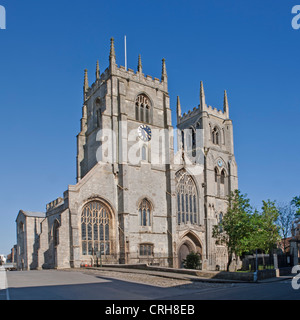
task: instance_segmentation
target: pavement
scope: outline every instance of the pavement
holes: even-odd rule
[[[176,273],[169,270],[146,270],[121,267],[106,267],[99,268],[85,268],[57,270],[14,271],[10,272],[0,271],[0,300],[125,300],[177,300],[272,300],[284,299],[289,300],[300,300],[300,290],[296,290],[292,285],[292,275],[264,280],[258,283],[237,281],[218,279],[210,279],[184,273],[185,270],[176,270]]]
[[[183,269],[182,272],[178,272],[158,271],[146,269],[142,269],[111,267],[107,267],[91,267],[81,268],[87,270],[108,271],[124,273],[142,274],[147,275],[151,275],[166,278],[180,280],[185,280],[197,282],[225,283],[255,283],[255,282],[251,281],[233,280],[202,277],[194,275],[186,274]],[[259,279],[256,283],[266,283],[282,281],[291,279],[296,275],[290,274],[291,275],[282,276],[271,278],[260,280]]]
[[[0,300],[3,300],[3,296],[7,301],[9,299],[8,295],[8,291],[6,290],[8,286],[7,279],[6,268],[5,270],[4,266],[0,266]]]

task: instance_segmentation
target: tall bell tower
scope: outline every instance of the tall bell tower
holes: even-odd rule
[[[174,153],[173,140],[166,138],[165,133],[172,131],[170,102],[168,90],[168,79],[165,59],[162,59],[162,70],[160,79],[143,73],[142,58],[138,56],[137,71],[117,65],[113,37],[110,44],[109,66],[101,75],[98,61],[96,67],[96,80],[90,87],[87,70],[85,70],[83,91],[84,95],[84,102],[82,110],[81,130],[77,137],[77,180],[79,181],[89,175],[95,166],[100,166],[106,172],[111,172],[114,176],[115,191],[113,205],[116,210],[119,239],[120,263],[133,263],[141,261],[143,257],[141,248],[153,249],[153,257],[163,256],[165,260],[161,263],[168,265],[172,255],[172,227],[173,223],[171,171],[170,163]],[[105,180],[98,182],[100,191]],[[143,210],[149,210],[146,217]]]
[[[178,97],[177,108],[177,119],[179,132],[178,141],[178,145],[186,150],[186,155],[191,155],[193,150],[197,145],[195,139],[196,135],[184,136],[187,129],[193,132],[199,130],[201,139],[201,147],[203,151],[203,174],[197,178],[199,186],[202,186],[204,207],[204,222],[206,231],[204,256],[206,261],[207,266],[223,265],[226,264],[226,251],[224,247],[215,245],[215,241],[212,237],[212,227],[220,221],[227,210],[228,203],[227,199],[230,192],[238,188],[238,181],[237,166],[234,154],[233,131],[233,126],[232,121],[229,116],[229,104],[226,90],[224,92],[223,109],[218,109],[206,104],[206,100],[203,82],[201,80],[200,87],[200,103],[197,108],[181,115],[181,106]]]

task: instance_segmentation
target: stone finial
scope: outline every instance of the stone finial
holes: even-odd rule
[[[202,111],[206,105],[205,96],[204,88],[203,83],[203,81],[201,81],[200,84],[200,106]]]
[[[164,81],[162,82],[167,81],[167,77],[166,64],[164,57],[162,60],[162,75],[161,80]]]
[[[114,39],[113,37],[109,40],[111,41],[110,48],[110,54],[109,59],[111,67],[113,65],[115,65],[116,61],[116,57],[114,45]]]
[[[137,69],[139,73],[142,73],[142,65],[141,56],[139,53],[138,61],[138,65]]]
[[[177,97],[177,119],[181,118],[182,117],[182,113],[181,108],[180,99],[178,95]]]
[[[88,77],[88,71],[86,68],[84,71],[84,98],[86,98],[86,94],[89,88]]]
[[[110,40],[111,43],[110,48],[110,57],[114,57],[113,56],[115,57],[115,52],[114,43],[114,39],[113,36]]]
[[[225,89],[224,94],[224,99],[223,108],[223,112],[228,114],[229,117],[229,106],[228,101],[227,92]]]
[[[100,73],[99,60],[97,60],[96,69],[96,80],[99,80],[100,78]]]

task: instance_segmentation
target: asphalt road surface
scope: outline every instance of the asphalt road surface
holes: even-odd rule
[[[262,300],[300,300],[300,290],[293,289],[291,284],[292,278],[286,278],[280,281],[257,283],[206,283],[166,279],[147,275],[143,275],[145,281],[141,280],[142,276],[134,278],[135,275],[120,274],[117,276],[113,273],[105,273],[80,270],[78,271],[55,271],[53,270],[41,271],[6,272],[0,269],[0,300],[173,300]]]

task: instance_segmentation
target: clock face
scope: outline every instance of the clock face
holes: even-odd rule
[[[145,125],[141,125],[138,129],[139,138],[143,141],[147,142],[151,140],[152,135],[151,128],[149,126]]]
[[[218,160],[218,166],[221,167],[222,167],[223,163],[222,160]]]

